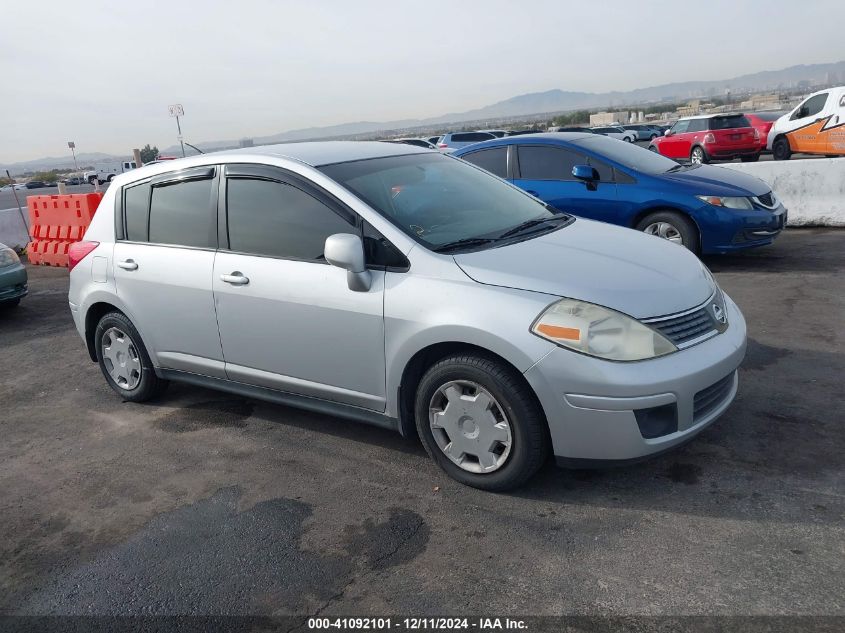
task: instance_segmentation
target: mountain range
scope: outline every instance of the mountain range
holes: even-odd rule
[[[484,107],[463,112],[456,112],[425,119],[407,119],[382,122],[362,121],[322,127],[313,127],[291,130],[267,136],[252,138],[255,145],[284,142],[375,135],[379,133],[410,133],[449,124],[481,123],[523,116],[558,113],[580,109],[610,108],[670,101],[683,101],[691,98],[723,95],[727,91],[736,94],[799,87],[803,81],[808,86],[836,82],[845,83],[845,61],[829,63],[793,66],[785,69],[758,72],[722,80],[677,82],[633,90],[595,93],[556,89],[519,95]],[[65,157],[48,157],[1,166],[19,174],[24,171],[50,168],[73,167],[73,161]],[[207,140],[194,144],[206,151],[238,146],[238,140]],[[77,156],[79,165],[122,158],[106,154],[90,153]],[[178,155],[180,151],[178,144],[161,150],[164,155]]]

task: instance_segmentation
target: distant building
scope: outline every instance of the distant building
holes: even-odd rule
[[[618,111],[614,112],[600,112],[590,115],[590,126],[597,126],[608,125],[614,123],[629,123],[631,114],[629,111]]]

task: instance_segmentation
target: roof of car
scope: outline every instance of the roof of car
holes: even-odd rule
[[[262,156],[275,156],[292,159],[316,167],[337,163],[390,156],[402,155],[414,153],[433,152],[433,150],[406,144],[372,141],[323,141],[317,142],[286,143],[239,149],[226,153]]]
[[[744,113],[740,112],[727,112],[725,113],[714,113],[681,117],[677,120],[685,120],[706,119],[719,117],[738,116],[744,116]]]

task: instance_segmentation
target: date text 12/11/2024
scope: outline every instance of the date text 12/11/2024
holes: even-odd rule
[[[395,619],[387,617],[341,617],[337,618],[308,618],[308,630],[389,630],[393,629],[416,630],[475,630],[480,631],[521,630],[527,628],[525,621],[517,618],[481,617],[476,619],[464,618],[423,617],[417,618],[412,617]]]

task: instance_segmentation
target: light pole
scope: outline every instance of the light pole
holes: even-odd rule
[[[183,139],[181,131],[180,116],[184,116],[184,110],[182,104],[174,104],[169,106],[168,107],[169,113],[171,117],[175,117],[176,119],[178,134],[178,139],[180,143],[181,147],[182,155],[184,157],[186,156]]]
[[[73,141],[68,141],[68,147],[71,149],[73,157],[75,167],[75,171],[78,173],[79,171],[77,161],[75,155],[75,142]]]

